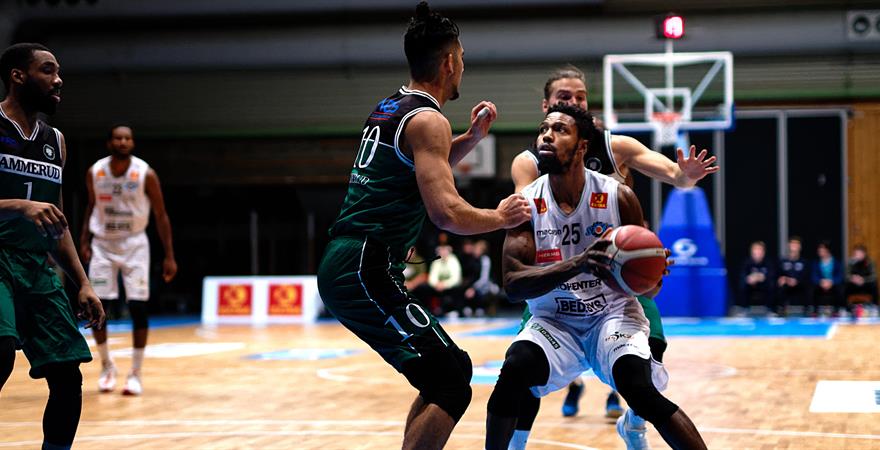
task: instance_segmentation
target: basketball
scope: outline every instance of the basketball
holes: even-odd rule
[[[609,230],[611,243],[607,250],[611,257],[611,277],[604,281],[614,290],[631,296],[640,295],[653,289],[660,281],[666,269],[666,250],[660,240],[651,230],[635,225],[627,225]]]

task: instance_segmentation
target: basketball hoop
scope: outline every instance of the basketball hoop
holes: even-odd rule
[[[682,119],[682,114],[675,112],[656,112],[652,114],[652,125],[654,129],[654,135],[653,135],[655,146],[664,146],[675,145],[678,140],[678,134]]]

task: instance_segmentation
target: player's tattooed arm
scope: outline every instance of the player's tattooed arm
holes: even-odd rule
[[[413,155],[418,187],[429,217],[439,228],[458,234],[467,235],[493,231],[503,228],[511,228],[528,220],[530,210],[527,201],[517,194],[508,197],[502,201],[496,209],[482,209],[473,207],[460,196],[456,190],[449,160],[451,137],[449,122],[438,112],[426,111],[416,115],[408,122],[404,134],[405,141],[401,147]]]
[[[646,147],[637,140],[628,136],[612,135],[612,150],[617,164],[626,166],[652,178],[680,188],[692,187],[702,178],[719,170],[717,165],[713,166],[716,160],[714,156],[707,158],[708,152],[704,149],[697,155],[695,146],[691,146],[687,158],[681,149],[677,149],[677,161],[673,161],[658,152],[653,151]]]
[[[536,248],[531,223],[527,222],[515,228],[508,230],[503,247],[502,262],[502,270],[505,290],[510,300],[516,302],[538,297],[550,291],[560,284],[579,274],[589,270],[590,263],[586,252],[564,261],[547,266],[534,266]]]

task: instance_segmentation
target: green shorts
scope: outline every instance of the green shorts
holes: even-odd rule
[[[664,342],[667,342],[663,330],[662,321],[658,307],[653,299],[643,296],[636,296],[643,308],[644,313],[650,324],[650,331],[649,338],[654,338]],[[521,330],[532,316],[526,303],[523,313],[522,321],[520,327],[520,332]]]
[[[30,376],[37,379],[46,376],[41,369],[47,364],[61,362],[87,362],[92,360],[92,355],[84,338],[77,327],[72,309],[58,276],[48,265],[48,256],[44,253],[22,251],[0,247],[0,336],[11,336],[17,338],[17,345],[23,350],[31,365]]]
[[[404,372],[403,367],[407,361],[437,352],[460,351],[432,314],[426,310],[422,304],[408,293],[403,284],[403,262],[395,262],[388,248],[367,238],[337,237],[328,244],[318,270],[318,286],[321,297],[327,309],[347,328],[365,342],[399,372]]]

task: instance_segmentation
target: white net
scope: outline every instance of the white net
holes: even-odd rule
[[[652,117],[652,125],[654,129],[653,138],[655,147],[674,145],[677,143],[680,125],[681,125],[682,115],[674,112],[662,112],[660,113],[654,113]]]

